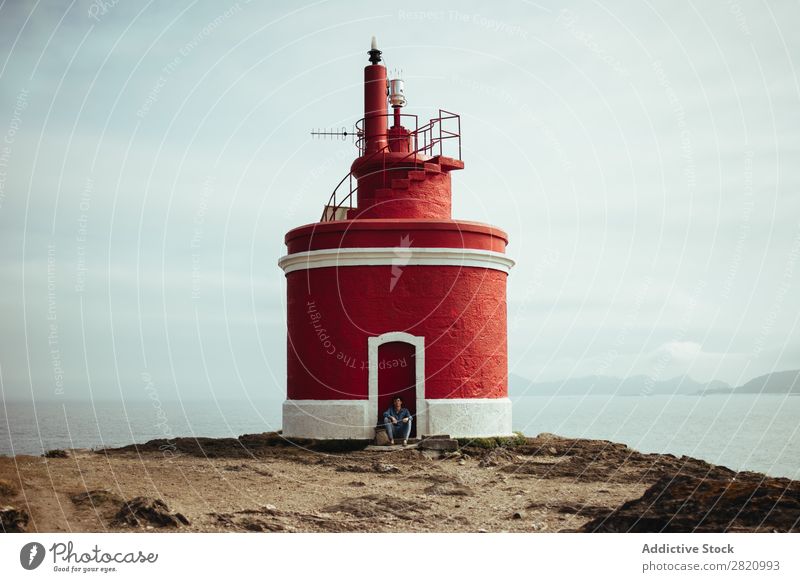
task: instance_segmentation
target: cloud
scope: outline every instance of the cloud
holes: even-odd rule
[[[652,358],[657,359],[665,355],[669,357],[671,361],[683,364],[690,364],[702,354],[702,347],[698,343],[690,341],[673,341],[662,344],[653,354]]]

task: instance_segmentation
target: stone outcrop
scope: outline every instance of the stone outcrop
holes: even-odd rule
[[[172,513],[162,500],[145,497],[136,497],[123,503],[115,518],[116,522],[133,526],[176,527],[183,525],[189,525],[189,520],[180,513]]]
[[[663,477],[648,489],[641,498],[627,502],[606,516],[596,518],[584,525],[580,531],[590,532],[800,532],[800,482],[746,474],[741,478],[721,479],[692,476]]]
[[[0,531],[7,533],[17,533],[25,531],[29,521],[29,516],[27,511],[11,506],[0,506]]]

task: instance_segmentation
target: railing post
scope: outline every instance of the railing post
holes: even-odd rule
[[[443,124],[442,115],[442,111],[440,108],[439,115],[440,115],[439,120],[439,156],[441,157],[443,152],[442,143],[442,128]]]
[[[457,120],[458,142],[458,150],[459,160],[461,160],[461,134],[460,115],[455,116]]]

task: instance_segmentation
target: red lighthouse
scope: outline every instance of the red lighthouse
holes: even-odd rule
[[[504,254],[508,239],[504,231],[486,224],[451,219],[451,171],[462,170],[459,116],[442,110],[430,121],[421,124],[416,116],[400,113],[406,102],[401,79],[389,80],[374,40],[364,72],[364,117],[357,125],[359,155],[326,204],[320,221],[295,228],[286,234],[287,254],[278,261],[287,279],[287,398],[283,405],[284,436],[329,439],[369,439],[393,397],[399,395],[414,416],[412,435],[447,434],[456,437],[504,436],[511,434],[511,404],[507,392],[506,279],[513,262]]]

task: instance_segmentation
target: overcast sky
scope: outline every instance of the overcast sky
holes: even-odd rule
[[[462,114],[464,172],[454,173],[454,217],[497,224],[510,234],[509,254],[518,262],[509,279],[509,370],[537,381],[597,374],[665,379],[680,374],[738,384],[769,371],[800,367],[800,85],[798,79],[800,5],[795,2],[455,2],[432,9],[432,2],[314,2],[136,2],[130,1],[6,2],[0,4],[0,371],[4,398],[143,397],[154,388],[161,397],[282,398],[285,393],[285,279],[277,264],[286,230],[317,219],[332,187],[347,171],[356,151],[351,143],[311,140],[312,128],[348,126],[362,115],[362,72],[371,35],[377,35],[388,68],[403,69],[409,112],[427,118],[440,107]]]

